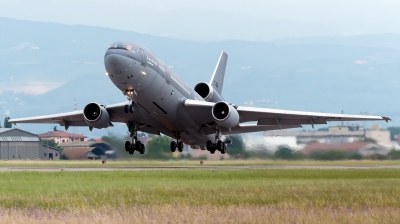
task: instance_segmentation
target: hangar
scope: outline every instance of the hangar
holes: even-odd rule
[[[0,128],[0,159],[4,160],[23,159],[43,159],[44,157],[43,148],[41,140],[38,136],[32,133],[16,128]]]

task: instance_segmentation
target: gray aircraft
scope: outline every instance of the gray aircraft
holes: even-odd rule
[[[71,126],[88,126],[90,130],[94,128],[102,129],[110,127],[116,122],[126,123],[132,139],[125,144],[125,149],[131,154],[138,150],[142,155],[145,151],[145,147],[137,138],[137,131],[160,135],[161,133],[175,139],[170,146],[172,152],[183,150],[183,144],[187,144],[194,148],[206,149],[213,154],[217,150],[224,154],[229,141],[222,141],[222,136],[226,135],[282,129],[298,128],[307,125],[325,124],[330,121],[351,121],[384,120],[388,122],[391,118],[382,116],[367,116],[320,113],[249,107],[239,106],[226,102],[222,96],[225,72],[228,57],[226,53],[222,52],[211,79],[208,83],[200,82],[192,89],[188,85],[151,51],[136,43],[119,41],[111,45],[107,50],[104,57],[104,63],[107,74],[116,87],[128,98],[127,102],[111,105],[103,105],[96,103],[89,103],[83,110],[58,114],[17,119],[10,119],[11,123],[57,123],[67,130]]]

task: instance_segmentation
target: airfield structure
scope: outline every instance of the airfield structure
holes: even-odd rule
[[[38,135],[16,128],[0,128],[0,159],[3,160],[33,159],[44,159],[44,155],[42,142]]]

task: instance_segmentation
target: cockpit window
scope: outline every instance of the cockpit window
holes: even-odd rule
[[[132,52],[135,53],[135,51],[133,47],[133,46],[126,44],[119,43],[115,43],[111,45],[110,45],[109,49],[124,49]]]

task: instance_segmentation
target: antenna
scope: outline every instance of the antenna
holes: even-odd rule
[[[78,109],[77,103],[75,98],[74,108],[74,111],[77,111]]]

